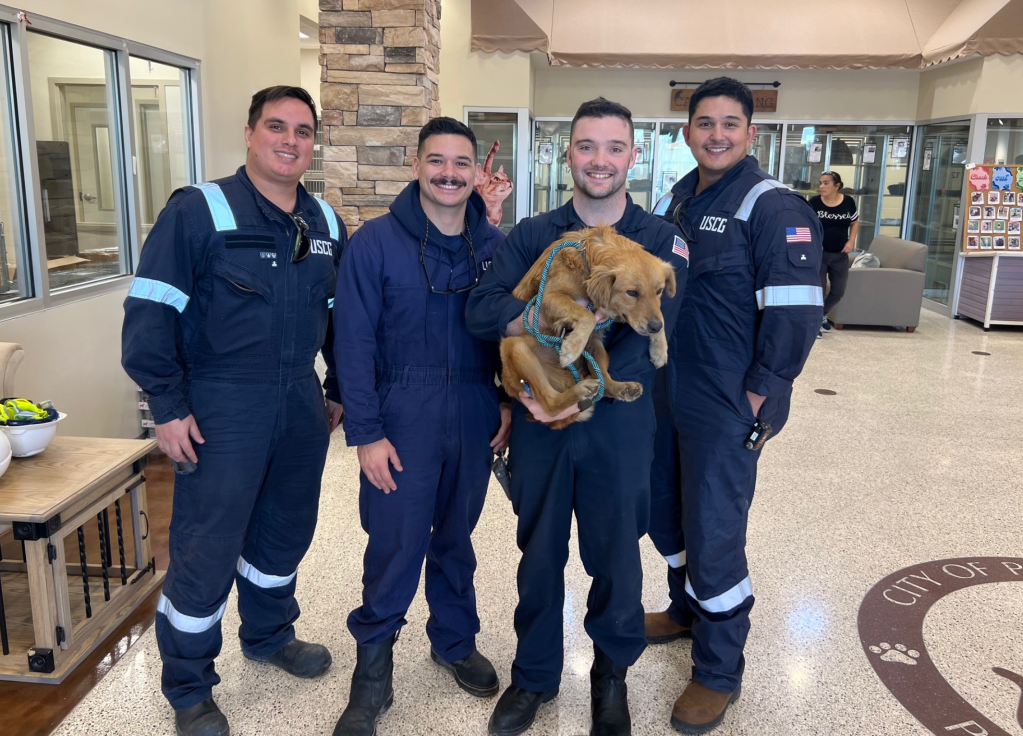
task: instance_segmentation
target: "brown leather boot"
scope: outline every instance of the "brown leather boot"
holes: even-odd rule
[[[653,645],[666,643],[683,638],[691,638],[691,629],[674,621],[667,612],[645,613],[645,635],[647,644]]]
[[[704,734],[716,728],[722,721],[728,705],[738,700],[741,692],[741,686],[732,693],[724,693],[713,690],[696,682],[691,681],[674,704],[671,719],[672,726],[678,731],[684,734]]]

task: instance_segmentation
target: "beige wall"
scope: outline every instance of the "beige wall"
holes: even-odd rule
[[[531,79],[530,56],[522,52],[485,54],[470,51],[470,0],[442,0],[440,75],[440,101],[442,114],[461,120],[463,106],[531,107]]]
[[[317,49],[307,49],[303,48],[300,55],[301,63],[300,72],[301,76],[300,83],[302,87],[309,91],[315,102],[319,112],[320,108],[320,88],[321,68],[319,62],[319,53]]]
[[[921,77],[918,119],[931,119],[976,113],[1023,113],[1023,57],[1018,56],[999,56],[973,59],[924,72]]]
[[[272,84],[299,84],[301,77],[298,39],[299,3],[309,4],[311,0],[179,0],[172,3],[154,0],[24,0],[21,4],[31,15],[38,14],[129,39],[201,60],[206,170],[207,179],[228,175],[244,162],[245,150],[242,133],[252,93]],[[50,398],[70,417],[61,425],[61,433],[94,436],[133,437],[141,433],[134,386],[120,368],[120,331],[125,290],[6,321],[0,307],[0,340],[23,344],[27,355],[17,377],[17,392],[36,399]]]
[[[914,120],[916,115],[919,72],[898,70],[790,71],[744,71],[631,69],[600,69],[553,67],[542,64],[536,70],[534,114],[538,116],[572,116],[580,103],[601,95],[627,105],[636,117],[685,118],[685,113],[670,111],[670,80],[699,82],[722,74],[734,76],[745,82],[780,82],[778,113],[756,116],[769,118],[824,120]]]

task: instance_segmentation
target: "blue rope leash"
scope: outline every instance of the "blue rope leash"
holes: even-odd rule
[[[581,250],[585,247],[581,243],[574,241],[567,241],[554,248],[547,258],[541,275],[538,293],[528,302],[522,318],[524,327],[528,333],[542,345],[549,348],[553,348],[560,357],[564,337],[545,334],[540,331],[539,326],[540,310],[549,270],[554,258],[560,250],[566,247],[574,247]],[[588,351],[584,350],[581,355],[586,360],[599,383],[598,393],[593,399],[594,403],[602,399],[605,391],[605,381],[604,376],[595,359]],[[574,364],[567,366],[577,384],[582,380],[578,370]],[[609,319],[595,326],[594,330],[598,331],[607,328],[613,323],[613,319]],[[529,320],[528,316],[531,308],[533,309],[532,324]],[[594,306],[591,301],[588,305],[589,311],[594,311]]]

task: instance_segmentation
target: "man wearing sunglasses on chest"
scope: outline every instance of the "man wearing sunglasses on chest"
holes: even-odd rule
[[[373,736],[376,721],[392,703],[392,647],[415,594],[425,557],[425,589],[431,615],[426,623],[433,661],[453,674],[459,687],[480,698],[497,694],[499,682],[492,664],[476,650],[475,636],[479,629],[473,581],[476,561],[470,537],[483,509],[493,452],[505,449],[510,425],[510,405],[500,404],[495,379],[499,363],[496,345],[474,338],[465,327],[465,304],[505,234],[487,222],[485,202],[472,188],[478,171],[475,136],[467,126],[451,118],[434,118],[421,129],[412,171],[415,180],[398,195],[387,214],[365,223],[354,235],[340,265],[334,314],[335,342],[347,444],[359,448],[361,521],[369,537],[364,558],[363,601],[347,618],[358,648],[349,701],[336,726],[335,736]]]
[[[313,365],[320,348],[331,365],[329,304],[336,282],[337,263],[347,238],[344,225],[327,203],[308,194],[299,181],[312,160],[316,123],[315,105],[305,89],[279,86],[254,94],[245,131],[247,162],[231,177],[176,190],[147,238],[125,306],[121,364],[148,395],[160,448],[178,465],[169,545],[170,563],[156,618],[157,639],[163,661],[162,688],[173,708],[179,736],[228,734],[228,722],[211,697],[219,678],[213,665],[221,647],[221,621],[232,585],[237,582],[241,648],[247,658],[273,664],[298,677],[315,677],[331,666],[327,648],[295,639],[297,567],[312,540],[330,431],[338,425],[342,412],[335,379],[328,368],[326,403]]]

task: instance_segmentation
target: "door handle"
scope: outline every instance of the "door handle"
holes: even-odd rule
[[[91,203],[96,201],[97,197],[90,193],[80,193],[80,197],[83,201]]]

